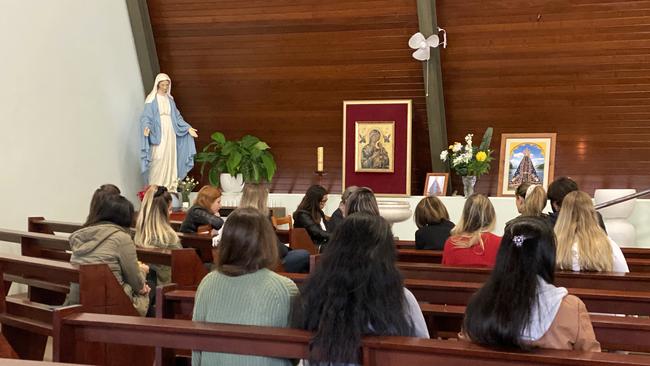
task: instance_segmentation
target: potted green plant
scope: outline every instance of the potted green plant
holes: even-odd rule
[[[214,132],[211,136],[211,142],[195,155],[195,161],[201,163],[201,174],[204,174],[206,167],[208,168],[208,177],[210,184],[221,187],[226,192],[240,192],[245,182],[258,183],[262,181],[271,182],[277,167],[273,156],[268,145],[255,136],[246,135],[237,141],[228,141],[222,132]]]

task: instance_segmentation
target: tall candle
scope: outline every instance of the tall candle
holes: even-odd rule
[[[324,149],[322,146],[317,148],[317,171],[319,172],[323,172],[324,158]]]

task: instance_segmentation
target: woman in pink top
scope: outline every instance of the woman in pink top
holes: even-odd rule
[[[490,201],[486,196],[479,194],[473,194],[466,201],[460,221],[451,232],[451,236],[447,240],[444,247],[442,259],[442,264],[446,265],[459,266],[493,267],[496,260],[496,256],[502,238],[489,232],[494,228],[496,218],[495,211]]]

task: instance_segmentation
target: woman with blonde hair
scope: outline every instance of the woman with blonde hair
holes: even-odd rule
[[[543,211],[546,205],[547,197],[545,190],[542,186],[528,183],[522,183],[517,188],[515,192],[516,206],[519,213],[523,216],[536,216],[545,217]]]
[[[187,233],[195,233],[198,231],[198,227],[204,225],[209,225],[215,230],[219,230],[223,225],[224,221],[219,215],[219,211],[221,207],[221,191],[219,188],[211,186],[205,186],[200,189],[192,207],[188,210],[185,218],[180,228],[180,232]]]
[[[309,252],[301,249],[291,249],[280,242],[276,234],[276,241],[279,258],[286,272],[294,273],[309,272]],[[263,184],[247,183],[243,189],[239,207],[244,208],[248,207],[256,209],[271,220],[271,214],[267,204],[269,191]]]
[[[182,247],[178,236],[169,223],[169,215],[172,201],[172,197],[165,186],[161,186],[151,185],[145,193],[137,219],[136,223],[134,241],[137,246],[148,248],[179,249]],[[150,268],[155,271],[157,280],[156,285],[166,284],[171,282],[171,268],[168,266],[151,265]]]
[[[558,219],[555,225],[555,232],[558,244],[557,251],[557,268],[564,270],[583,271],[630,272],[624,256],[620,248],[602,229],[599,225],[591,197],[587,193],[580,191],[574,191],[564,197]]]
[[[414,215],[414,220],[418,229],[415,234],[415,243],[416,249],[441,250],[444,248],[445,241],[449,238],[451,230],[454,228],[454,223],[449,220],[449,215],[446,208],[440,199],[435,196],[429,196],[423,198],[416,207]]]
[[[489,199],[485,196],[481,194],[473,194],[466,200],[460,221],[451,232],[451,236],[445,242],[442,259],[442,264],[458,266],[468,266],[493,267],[495,262],[501,239],[502,238],[489,232],[494,228],[496,218],[495,211]]]

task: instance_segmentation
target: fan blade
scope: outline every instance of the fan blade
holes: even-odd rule
[[[419,49],[414,52],[413,52],[412,56],[416,59],[422,61],[424,61],[429,60],[430,56],[430,48],[426,47],[428,48]]]
[[[411,37],[408,42],[410,48],[414,49],[418,49],[420,45],[420,43],[425,41],[426,40],[424,36],[419,32],[417,33],[416,33],[412,36]]]
[[[438,46],[440,43],[439,38],[436,34],[432,35],[426,39],[426,42],[429,47],[438,47]]]

